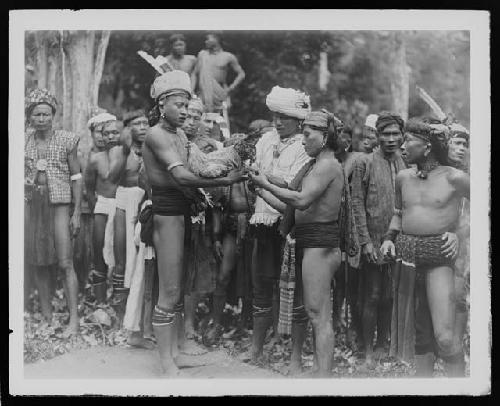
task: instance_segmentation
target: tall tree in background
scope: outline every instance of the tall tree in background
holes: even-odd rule
[[[90,138],[86,126],[91,108],[97,105],[100,83],[104,66],[105,57],[111,31],[33,31],[27,33],[27,63],[33,65],[37,88],[46,88],[56,96],[59,104],[55,119],[56,125],[79,134],[81,138],[80,146],[85,153],[90,146]]]
[[[404,32],[394,32],[390,34],[391,49],[392,47],[391,64],[392,73],[390,87],[391,85],[392,103],[391,110],[401,115],[405,121],[408,117],[409,101],[409,86],[410,70],[406,60],[406,41]]]

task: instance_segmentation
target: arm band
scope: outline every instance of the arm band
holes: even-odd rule
[[[70,177],[71,180],[74,181],[78,180],[82,178],[82,176],[81,172],[76,174],[75,174]]]
[[[391,240],[389,241],[395,242],[396,238],[400,231],[398,230],[393,229],[389,229],[387,233],[384,235],[383,240],[384,241]]]
[[[183,162],[179,161],[173,163],[169,165],[168,164],[167,170],[170,171],[174,168],[179,166],[183,166],[184,165]]]

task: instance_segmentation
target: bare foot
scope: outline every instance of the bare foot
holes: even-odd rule
[[[387,355],[387,353],[384,347],[378,346],[374,349],[373,355],[373,359],[378,360],[379,360],[386,357]]]
[[[79,332],[79,328],[78,324],[70,323],[66,328],[62,334],[63,339],[64,338],[68,338],[72,336],[77,335]]]
[[[155,348],[155,346],[153,342],[145,338],[141,335],[140,334],[136,334],[136,332],[130,333],[127,339],[127,344],[134,347],[147,349],[151,350]]]
[[[289,368],[288,375],[291,376],[296,376],[302,373],[303,369],[302,370],[302,365],[300,361],[291,361]]]
[[[331,371],[322,371],[318,370],[314,372],[313,371],[312,376],[314,378],[329,378],[333,375]]]
[[[183,354],[193,356],[202,355],[207,353],[209,351],[199,345],[192,339],[186,339],[183,344],[179,349],[181,354]]]
[[[365,362],[359,367],[359,371],[362,372],[367,372],[370,370],[376,369],[375,368],[375,362],[373,358],[373,352],[372,354],[368,354],[367,353]]]
[[[173,362],[161,362],[161,377],[166,378],[176,378],[180,376],[180,371],[176,364],[172,361]]]

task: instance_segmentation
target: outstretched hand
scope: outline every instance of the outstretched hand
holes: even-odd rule
[[[246,171],[239,169],[234,169],[227,174],[225,178],[229,184],[227,185],[231,185],[235,183],[247,180],[248,178]]]

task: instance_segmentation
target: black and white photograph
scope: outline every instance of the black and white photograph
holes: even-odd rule
[[[490,144],[490,13],[476,10],[25,10],[9,11],[9,321],[10,395],[221,396],[229,395],[346,396],[389,395],[487,395],[491,393]]]

